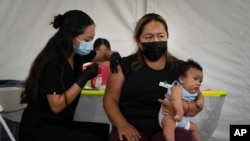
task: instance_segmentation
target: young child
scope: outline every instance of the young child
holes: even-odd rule
[[[108,77],[110,70],[110,62],[108,61],[100,61],[102,62],[98,62],[99,66],[98,74],[97,77],[93,78],[91,81],[91,87],[94,88],[101,90],[105,89],[108,78]],[[111,51],[111,46],[109,40],[105,38],[97,38],[94,43],[93,45],[93,49],[97,52],[100,52]]]
[[[178,76],[178,81],[173,81],[172,85],[160,83],[159,85],[168,88],[167,94],[171,96],[169,100],[171,101],[176,113],[174,116],[167,116],[163,115],[162,110],[164,109],[160,109],[159,116],[159,120],[160,124],[163,129],[163,133],[166,140],[169,141],[173,141],[175,140],[174,131],[175,133],[175,128],[178,127],[184,128],[189,131],[190,131],[193,136],[194,140],[195,141],[201,141],[201,139],[199,133],[198,128],[195,123],[189,121],[188,117],[185,116],[185,112],[183,108],[182,101],[183,100],[187,101],[191,101],[195,100],[198,96],[203,98],[198,98],[201,100],[197,100],[197,105],[199,106],[203,106],[204,101],[204,97],[203,96],[200,92],[200,86],[202,82],[203,78],[203,75],[202,68],[198,63],[194,61],[189,59],[188,61],[184,63],[180,70],[180,72]],[[168,100],[167,98],[164,100]]]

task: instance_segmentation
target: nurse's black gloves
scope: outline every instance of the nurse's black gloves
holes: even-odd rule
[[[76,82],[82,89],[83,87],[87,82],[88,80],[92,79],[97,76],[98,72],[98,65],[97,63],[93,63],[90,67],[89,65],[86,69],[84,69],[80,76],[76,79]]]
[[[110,57],[110,69],[112,73],[117,73],[118,71],[117,66],[120,62],[121,58],[120,54],[117,52],[113,52]]]

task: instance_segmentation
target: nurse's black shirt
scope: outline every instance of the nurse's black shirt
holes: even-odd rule
[[[47,63],[43,71],[41,78],[39,82],[39,90],[36,100],[29,103],[28,104],[23,113],[20,126],[21,126],[22,130],[26,130],[31,133],[35,130],[42,126],[51,125],[63,125],[67,123],[72,121],[74,117],[76,107],[80,97],[80,93],[77,97],[73,102],[68,105],[68,107],[59,113],[55,113],[51,111],[47,98],[47,94],[62,94],[75,83],[76,78],[80,75],[82,68],[83,63],[91,61],[95,57],[96,53],[93,51],[86,56],[81,56],[75,55],[74,60],[74,69],[72,69],[66,58],[63,55]]]

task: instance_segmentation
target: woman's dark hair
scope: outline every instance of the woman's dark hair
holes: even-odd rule
[[[24,89],[21,94],[21,103],[28,103],[36,99],[38,91],[39,85],[40,80],[46,64],[50,61],[54,59],[63,55],[66,59],[67,58],[72,54],[73,50],[73,39],[79,35],[85,32],[85,29],[89,26],[94,24],[94,21],[90,18],[91,17],[82,11],[78,10],[70,10],[62,15],[60,14],[54,17],[54,21],[52,22],[51,23],[55,29],[58,29],[54,36],[51,37],[45,46],[32,63],[30,71],[24,85]],[[65,63],[61,65],[63,68],[66,63],[66,60]],[[63,76],[63,74],[60,75]],[[62,84],[63,86],[63,81]]]
[[[140,37],[143,31],[145,26],[149,23],[153,21],[156,21],[161,23],[164,27],[168,37],[169,37],[168,28],[167,24],[164,18],[161,16],[155,13],[149,13],[145,15],[138,21],[138,22],[136,26],[134,31],[134,35],[133,37],[136,43],[138,44],[140,41]],[[132,69],[136,69],[142,66],[143,58],[143,56],[139,48],[138,48],[136,52],[135,53],[138,57],[138,61],[133,63],[132,64]],[[172,64],[178,59],[175,57],[167,50],[165,54],[166,54],[166,58],[168,61],[168,63]]]
[[[110,44],[108,40],[104,38],[97,38],[94,43],[93,45],[93,49],[95,50],[100,48],[99,47],[103,44],[110,50],[111,50]]]

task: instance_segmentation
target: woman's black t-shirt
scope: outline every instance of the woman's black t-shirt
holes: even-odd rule
[[[160,103],[156,100],[159,98],[164,99],[164,96],[167,91],[167,89],[158,85],[161,82],[165,82],[172,83],[177,77],[176,70],[181,61],[179,60],[171,66],[167,63],[162,70],[154,70],[152,69],[144,63],[141,68],[135,70],[131,69],[131,64],[137,60],[137,56],[133,55],[126,57],[122,58],[120,65],[121,65],[122,71],[125,77],[125,81],[122,88],[120,100],[119,105],[122,113],[128,121],[128,122],[134,126],[138,129],[144,131],[156,131],[161,130],[158,120],[158,114],[160,107]]]

